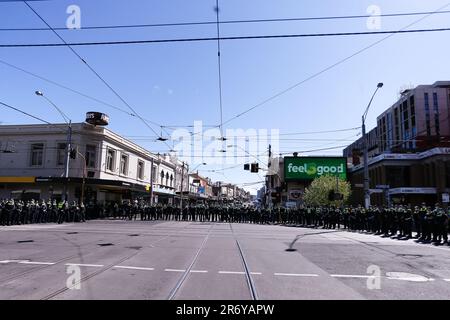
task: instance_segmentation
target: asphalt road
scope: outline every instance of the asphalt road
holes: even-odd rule
[[[214,223],[123,221],[89,221],[83,224],[55,224],[0,227],[0,299],[178,299],[209,300],[213,299],[242,300],[258,299],[262,300],[350,299],[448,299],[450,295],[450,247],[437,247],[426,244],[417,244],[413,240],[403,241],[371,235],[341,231],[265,225]],[[296,236],[300,236],[291,252],[285,251]]]

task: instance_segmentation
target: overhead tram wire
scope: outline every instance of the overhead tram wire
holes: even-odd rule
[[[259,23],[282,22],[320,21],[321,20],[334,20],[357,19],[364,19],[374,17],[374,15],[349,15],[345,16],[334,16],[312,17],[283,18],[261,19],[251,19],[220,21],[219,24],[238,24]],[[215,25],[218,21],[204,21],[194,22],[167,23],[142,24],[126,25],[93,26],[85,26],[77,30],[81,31],[85,30],[120,29],[162,27],[196,26],[201,25]],[[413,16],[435,14],[445,14],[450,13],[450,10],[446,11],[442,11],[434,12],[430,11],[401,13],[395,13],[375,15],[375,17],[398,17]],[[48,28],[33,28],[0,28],[0,31],[48,31],[52,29]],[[72,31],[66,27],[57,27],[52,30],[59,31]]]
[[[115,90],[112,87],[99,73],[95,71],[93,67],[73,49],[59,34],[59,33],[52,29],[52,28],[46,21],[43,17],[39,15],[39,13],[30,6],[26,0],[24,0],[25,5],[49,28],[50,28],[53,33],[62,41],[81,62],[85,64],[91,72],[95,74],[97,78],[107,86],[114,95],[122,101],[149,129],[157,135],[156,131],[149,125],[147,121],[142,118],[134,109],[131,105],[129,105],[121,95]],[[164,142],[170,151],[171,148],[165,141]]]
[[[219,13],[219,0],[216,0],[216,14],[217,42],[218,64],[218,83],[219,95],[220,117],[220,130],[222,139],[224,138],[223,131],[223,109],[222,90],[222,86],[221,65],[221,55],[220,38],[220,34]]]
[[[236,115],[223,123],[226,124],[237,119],[242,116],[255,109],[260,107],[273,100],[298,87],[307,82],[314,79],[332,69],[344,63],[353,58],[385,41],[392,37],[396,34],[401,33],[414,32],[418,32],[418,30],[405,30],[410,27],[422,21],[428,17],[447,8],[450,4],[450,2],[421,18],[407,25],[396,32],[393,32],[379,40],[378,40],[367,46],[344,58],[334,63],[318,72],[295,84],[285,89],[257,104]]]
[[[89,95],[47,78],[27,70],[16,65],[10,63],[4,60],[0,59],[0,63],[6,66],[46,82],[73,93],[103,105],[107,107],[111,108],[128,115],[132,117],[138,117],[131,112],[119,107],[102,100]],[[145,118],[142,118],[150,123],[154,124],[156,126],[170,129],[175,130],[178,128],[188,128],[195,127],[192,125],[164,125]],[[203,125],[203,127],[212,128],[218,125]]]
[[[359,51],[363,52],[388,38],[396,34],[420,33],[435,32],[443,32],[450,31],[450,28],[444,28],[419,29],[405,30],[372,31],[362,32],[351,32],[329,33],[292,34],[264,35],[234,36],[221,37],[185,38],[160,39],[142,40],[105,41],[80,42],[62,43],[42,43],[4,44],[0,44],[0,48],[23,48],[46,47],[62,47],[67,46],[71,47],[80,46],[94,46],[117,45],[128,45],[151,44],[163,43],[190,42],[216,41],[237,40],[268,39],[295,38],[324,37],[351,36],[376,35],[388,34],[389,36]],[[355,54],[350,57],[353,57]]]
[[[53,125],[53,124],[36,116],[30,114],[24,111],[10,105],[0,101],[0,104],[10,109],[14,110],[32,118],[34,118],[34,119],[47,124],[49,125]]]

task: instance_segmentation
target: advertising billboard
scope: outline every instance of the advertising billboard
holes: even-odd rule
[[[347,159],[343,157],[286,157],[284,160],[284,176],[286,181],[293,180],[313,180],[321,176],[327,175],[336,176],[343,180],[347,180]]]

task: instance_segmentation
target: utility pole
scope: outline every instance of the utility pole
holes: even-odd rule
[[[43,92],[39,91],[35,91],[35,95],[42,97],[46,100],[57,110],[64,120],[68,126],[67,138],[66,149],[65,173],[65,178],[63,194],[63,200],[67,201],[67,186],[69,175],[70,155],[71,151],[72,131],[71,121],[63,111],[51,100],[44,95]]]
[[[72,135],[72,131],[71,120],[69,120],[68,127],[68,134],[66,148],[67,146],[66,155],[65,171],[65,175],[64,192],[64,200],[68,201],[67,191],[67,187],[69,175],[70,159],[71,147]]]
[[[364,113],[362,117],[362,128],[364,156],[364,205],[367,210],[370,206],[370,200],[369,179],[368,155],[368,138],[366,132],[365,121],[371,104],[378,90],[383,87],[383,83],[378,83],[377,87]]]
[[[181,186],[181,194],[180,207],[182,211],[183,209],[183,191],[184,187],[183,189],[184,183],[184,160],[182,163],[182,169]]]
[[[150,182],[150,205],[153,206],[153,189],[154,171],[154,160],[152,156],[151,159],[151,165]]]

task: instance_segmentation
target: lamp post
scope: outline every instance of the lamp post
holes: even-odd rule
[[[72,134],[72,130],[71,121],[62,111],[59,107],[43,94],[43,92],[39,91],[35,91],[35,95],[42,97],[50,103],[58,112],[63,118],[65,122],[68,126],[67,138],[66,149],[65,173],[65,176],[66,180],[64,186],[64,200],[68,201],[67,200],[67,180],[69,176],[70,154],[71,148]]]
[[[365,207],[367,210],[370,206],[370,201],[369,180],[368,156],[368,141],[366,132],[365,123],[369,109],[374,98],[379,89],[383,88],[383,83],[378,83],[377,87],[362,117],[362,134],[363,138],[364,160],[364,201]]]

